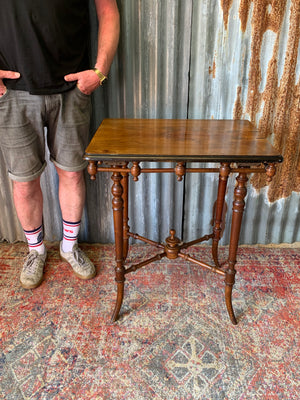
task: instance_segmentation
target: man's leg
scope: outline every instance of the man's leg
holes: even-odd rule
[[[41,283],[43,276],[43,271],[46,258],[46,250],[43,241],[43,229],[42,225],[43,205],[43,198],[40,183],[40,178],[35,178],[37,179],[27,182],[23,182],[13,181],[13,195],[16,211],[28,242],[30,252],[25,261],[20,277],[21,285],[27,289],[32,289],[36,287]]]
[[[92,278],[97,274],[94,266],[85,254],[79,249],[77,244],[80,225],[85,199],[85,184],[83,171],[73,172],[66,171],[56,166],[57,171],[59,178],[59,198],[63,221],[63,239],[60,245],[60,254],[62,259],[70,264],[78,277],[82,279],[88,279]]]
[[[56,166],[56,168],[59,178],[59,199],[63,220],[72,222],[76,222],[81,220],[85,201],[85,185],[83,171],[75,172],[64,171]]]
[[[43,205],[43,198],[41,189],[40,184],[40,178],[35,179],[35,180],[27,182],[21,182],[13,181],[13,194],[14,202],[17,214],[20,222],[24,230],[31,231],[36,229],[42,225]]]

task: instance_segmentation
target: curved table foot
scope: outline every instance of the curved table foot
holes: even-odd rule
[[[226,284],[225,289],[225,300],[228,313],[232,324],[237,325],[237,321],[235,316],[232,304],[232,290],[233,284]]]
[[[113,312],[111,319],[111,322],[115,322],[118,319],[120,310],[123,302],[124,292],[124,282],[118,282],[117,285],[117,297],[114,311]]]
[[[218,241],[214,241],[213,239],[212,246],[212,255],[214,262],[214,263],[217,268],[221,268],[219,263],[218,256]]]

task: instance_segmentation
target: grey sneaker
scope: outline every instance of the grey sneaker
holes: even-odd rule
[[[26,257],[20,277],[20,282],[23,288],[28,289],[33,289],[39,286],[43,279],[43,271],[47,255],[47,251],[42,255],[34,250],[29,252],[28,256]]]
[[[93,278],[96,274],[96,270],[94,265],[81,249],[79,248],[77,242],[73,247],[72,251],[68,252],[63,252],[62,247],[62,242],[60,242],[60,256],[62,260],[70,264],[76,276],[80,278],[85,280]]]

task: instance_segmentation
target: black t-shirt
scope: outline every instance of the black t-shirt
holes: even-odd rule
[[[10,89],[28,91],[33,94],[50,94],[63,92],[75,85],[64,80],[64,75],[88,69],[89,12],[89,0],[0,0],[0,69],[20,72],[21,78],[14,80],[5,80],[6,86]]]

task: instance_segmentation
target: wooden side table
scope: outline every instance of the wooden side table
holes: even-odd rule
[[[267,174],[267,181],[271,181],[276,171],[275,165],[282,161],[282,157],[265,138],[259,138],[259,133],[248,121],[230,120],[181,120],[171,119],[167,120],[145,119],[106,119],[101,124],[86,150],[84,158],[89,161],[88,171],[93,181],[98,172],[112,172],[112,202],[114,225],[116,261],[115,276],[117,287],[117,298],[111,321],[117,320],[123,302],[125,275],[164,257],[171,259],[180,257],[224,277],[225,283],[225,300],[231,323],[237,324],[232,305],[232,289],[235,282],[235,272],[236,256],[247,190],[246,186],[249,173]],[[179,182],[186,173],[219,173],[218,193],[216,203],[213,229],[211,233],[187,243],[183,243],[176,235],[175,231],[171,228],[170,235],[163,244],[130,232],[128,221],[128,176],[132,175],[133,181],[137,181],[140,173],[169,173],[174,171]],[[231,173],[237,173],[234,195],[228,260],[225,268],[220,266],[218,258],[218,246],[222,229],[222,217],[228,178]],[[128,251],[128,242],[130,237],[137,239],[154,246],[160,250],[157,255],[140,263],[126,268],[125,264]],[[189,246],[212,239],[212,253],[213,265],[208,264],[184,252]],[[174,168],[140,168],[141,161],[154,162],[174,162]],[[188,168],[186,162],[219,163],[219,168]]]

